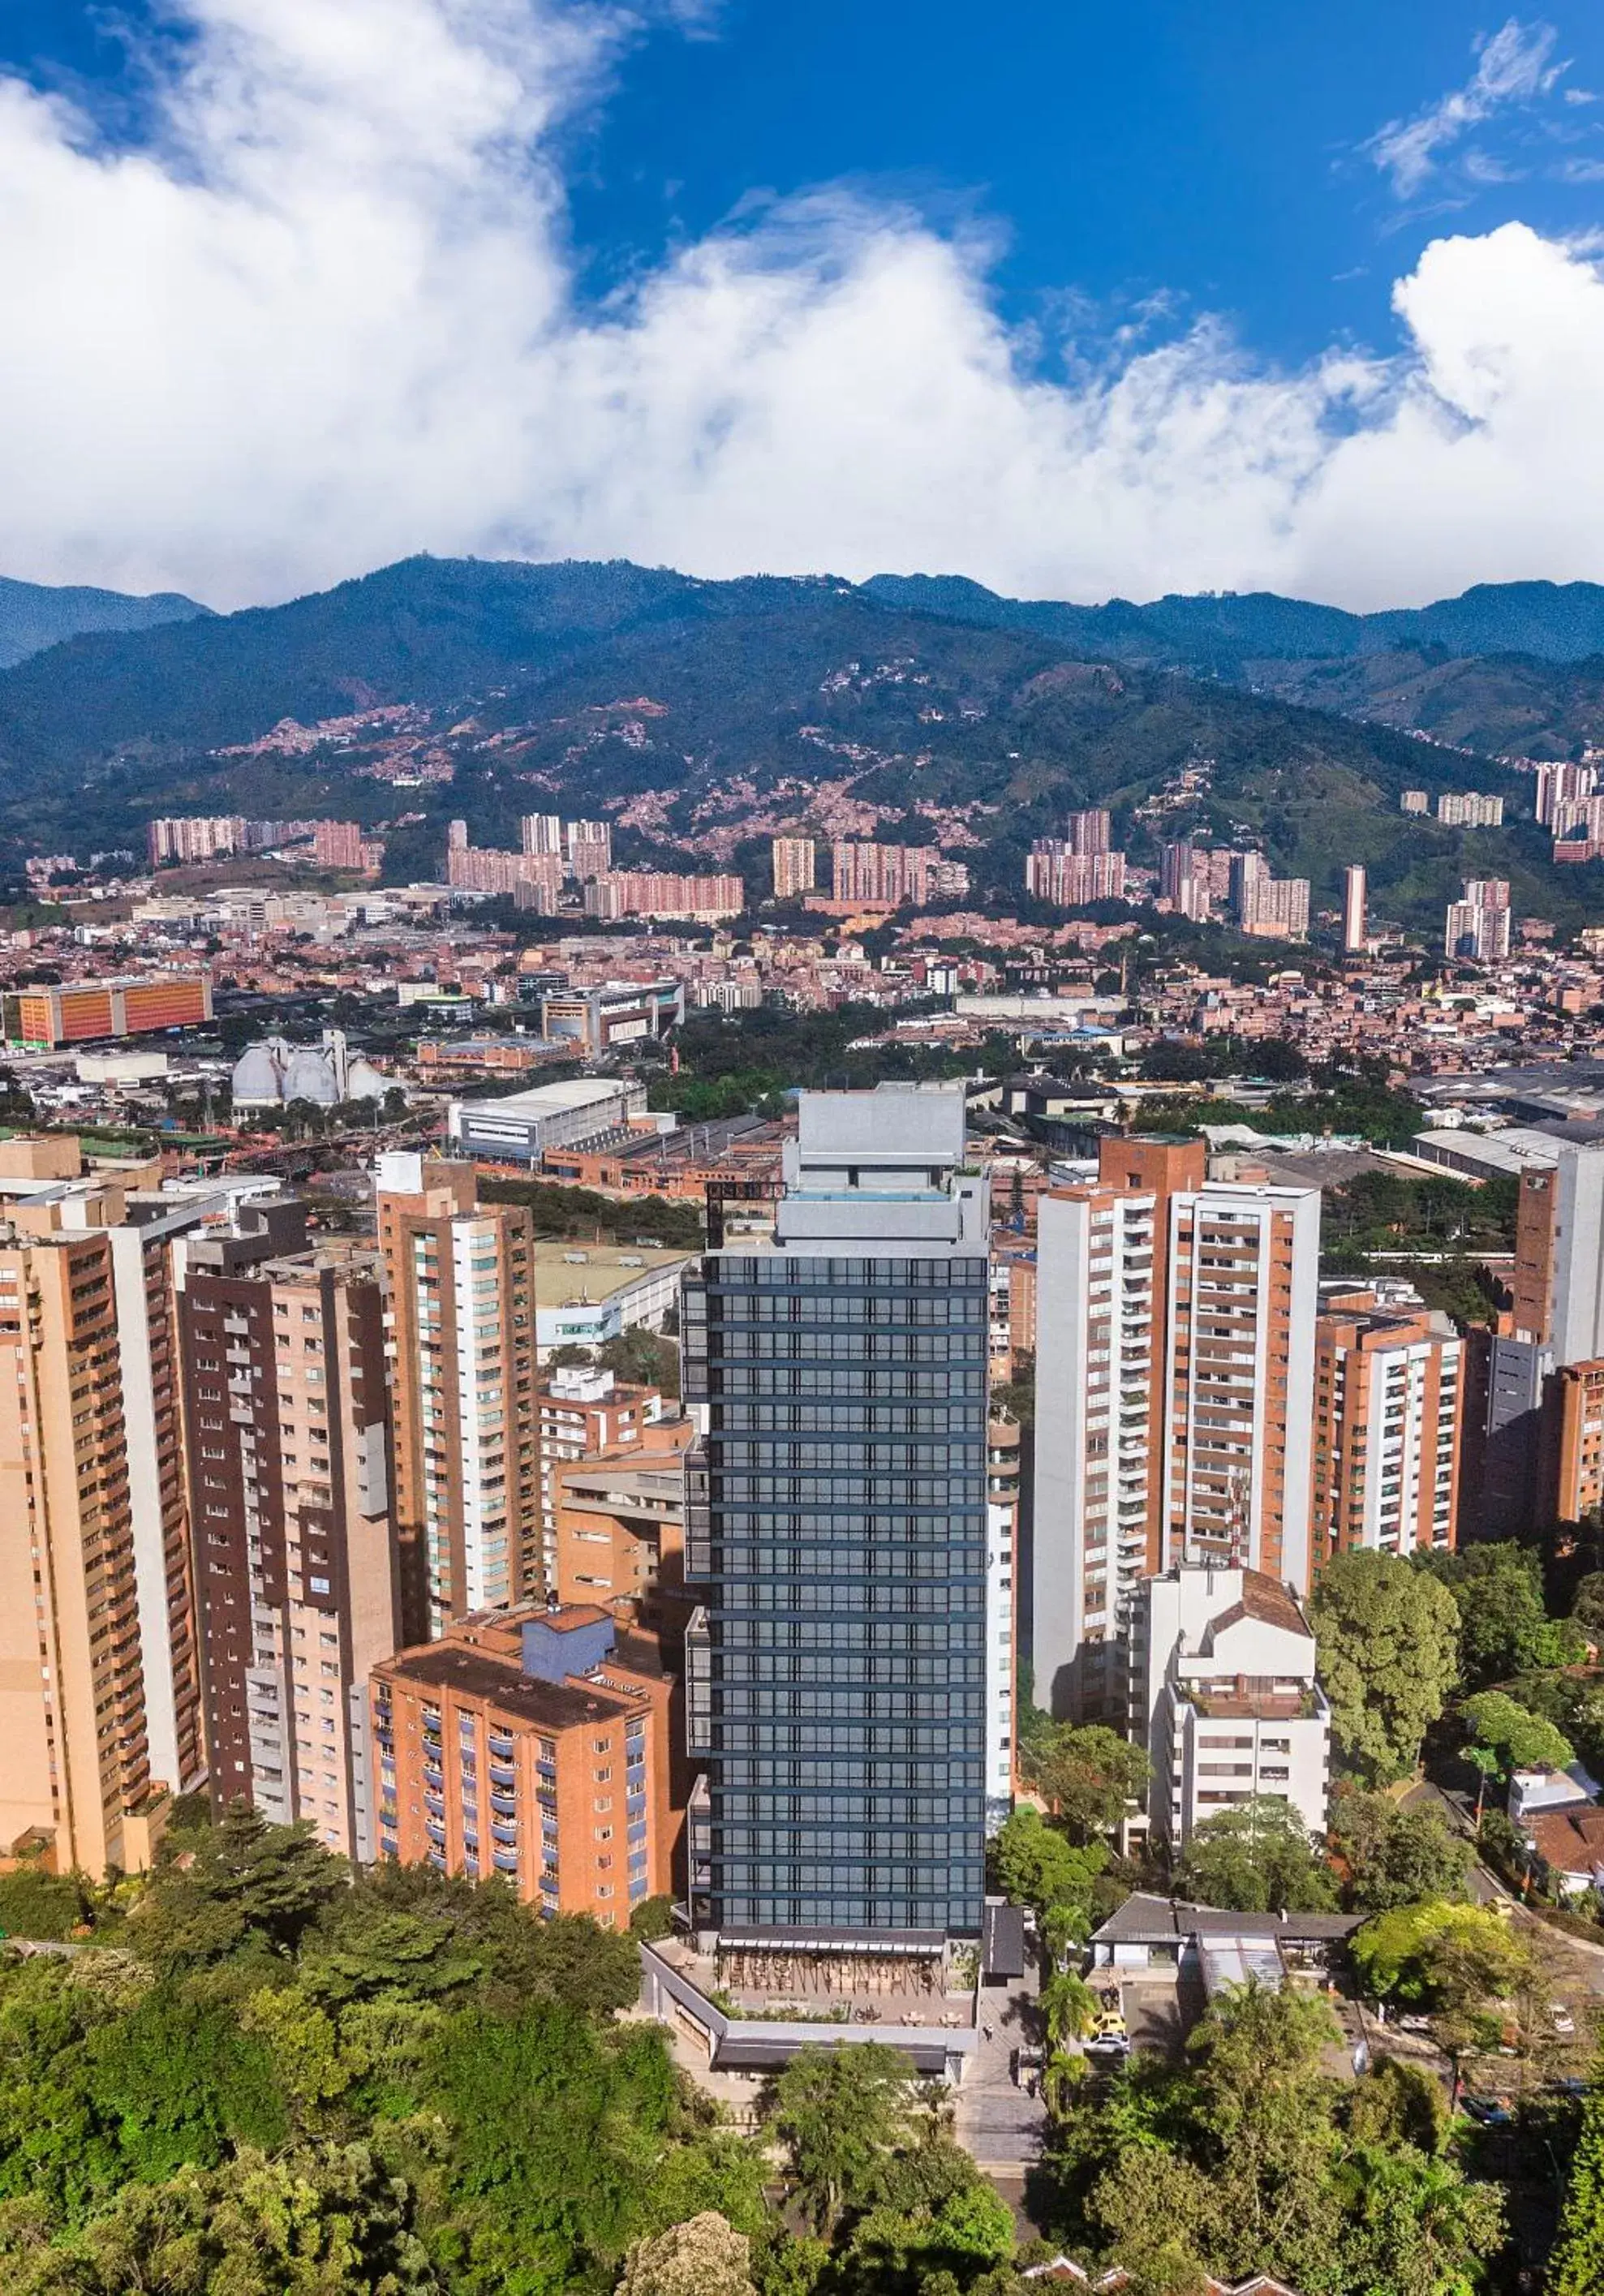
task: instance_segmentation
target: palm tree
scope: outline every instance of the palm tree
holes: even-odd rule
[[[1100,2008],[1097,1997],[1078,1974],[1069,1970],[1056,1970],[1043,1986],[1039,1998],[1049,2042],[1053,2050],[1061,2049],[1068,2041],[1082,2038],[1091,2028]]]

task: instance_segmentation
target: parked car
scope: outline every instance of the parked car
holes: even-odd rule
[[[1472,2095],[1468,2094],[1461,2099],[1461,2110],[1482,2126],[1492,2128],[1508,2127],[1511,2124],[1512,2115],[1506,2102],[1496,2096]]]
[[[1553,2030],[1558,2035],[1563,2038],[1573,2038],[1576,2030],[1575,2019],[1563,2003],[1551,2003],[1549,2012]]]
[[[1096,2017],[1083,2044],[1087,2054],[1125,2055],[1129,2054],[1132,2045],[1124,2015],[1117,2009],[1106,2009]]]

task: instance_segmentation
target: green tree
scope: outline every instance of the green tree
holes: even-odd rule
[[[1195,1828],[1182,1857],[1178,1880],[1185,1894],[1196,1902],[1247,1912],[1334,1908],[1336,1895],[1330,1874],[1298,1815],[1284,1800],[1254,1798],[1207,1819]]]
[[[1370,1914],[1431,1898],[1459,1900],[1467,1895],[1466,1877],[1473,1855],[1470,1845],[1453,1834],[1433,1808],[1403,1808],[1387,1797],[1347,1785],[1339,1788],[1333,1800],[1331,1819],[1332,1841],[1347,1869],[1346,1900],[1354,1909]]]
[[[1604,2058],[1595,2067],[1583,2108],[1581,2125],[1573,2155],[1559,2235],[1550,2263],[1547,2296],[1596,2296],[1604,2286]]]
[[[1082,1841],[1113,1830],[1125,1816],[1128,1804],[1140,1800],[1147,1785],[1150,1767],[1143,1751],[1113,1730],[1100,1725],[1077,1726],[1065,1721],[1034,1733],[1020,1744],[1020,1767],[1027,1781],[1041,1793],[1074,1837]]]
[[[1054,1970],[1042,1988],[1039,2002],[1050,2045],[1056,2049],[1088,2032],[1097,2013],[1097,1997],[1083,1978],[1070,1970]]]
[[[1549,1767],[1562,1768],[1575,1758],[1569,1742],[1551,1720],[1534,1714],[1502,1692],[1488,1691],[1466,1700],[1460,1710],[1473,1748],[1489,1752],[1497,1762],[1499,1775],[1508,1777],[1517,1769]]]
[[[87,1885],[81,1875],[48,1874],[36,1865],[27,1865],[0,1877],[0,1930],[10,1938],[51,1941],[65,1939],[91,1920],[94,1909]]]
[[[1407,2145],[1429,2158],[1443,2152],[1453,2124],[1440,2081],[1425,2068],[1395,2058],[1383,2057],[1368,2075],[1353,2086],[1347,2113],[1347,2128],[1354,2142],[1392,2152]]]
[[[1428,1903],[1397,1908],[1377,1916],[1358,1931],[1351,1943],[1354,1958],[1369,1989],[1380,1998],[1448,2012],[1467,2010],[1513,1994],[1524,1981],[1530,1957],[1508,1923],[1485,1907],[1469,1904]]]
[[[872,2202],[855,2220],[839,2254],[838,2270],[844,2287],[880,2296],[921,2296],[945,2278],[962,2292],[1015,2252],[1015,2229],[1011,2212],[963,2151],[944,2136],[928,2136],[885,2160],[877,2175]]]
[[[1230,2222],[1249,2257],[1290,2278],[1304,2278],[1312,2241],[1329,2240],[1338,2209],[1328,2181],[1333,2152],[1334,2087],[1322,2070],[1323,2052],[1340,2037],[1331,2010],[1316,1996],[1250,1980],[1224,1993],[1194,2030],[1188,2046],[1198,2068],[1200,2119],[1213,2142],[1220,2192]]]
[[[648,1942],[663,1941],[674,1935],[674,1898],[667,1894],[646,1898],[631,1910],[628,1927],[632,1936]]]
[[[1572,1605],[1572,1617],[1592,1642],[1598,1643],[1604,1639],[1604,1570],[1586,1573],[1578,1582]]]
[[[1466,2296],[1480,2278],[1479,2265],[1497,2251],[1504,2234],[1502,2197],[1486,2184],[1466,2178],[1453,2165],[1404,2144],[1395,2148],[1366,2147],[1348,2168],[1354,2192],[1339,2244],[1346,2286],[1386,2291],[1387,2296]]]
[[[199,2296],[209,2289],[223,2296],[423,2296],[438,2285],[414,2223],[414,2196],[405,2181],[387,2170],[369,2145],[301,2147],[271,2159],[249,2149],[216,2169],[185,2166],[167,2182],[126,2185],[110,2207],[60,2243],[40,2246],[37,2225],[0,2224],[0,2255],[15,2296]]]
[[[1582,1656],[1583,1634],[1569,1621],[1551,1622],[1545,1615],[1541,1563],[1537,1555],[1512,1542],[1476,1542],[1452,1553],[1420,1550],[1413,1566],[1452,1591],[1458,1607],[1460,1669],[1464,1682],[1474,1689],[1526,1670],[1571,1663]]]
[[[1425,1732],[1442,1712],[1458,1670],[1459,1613],[1453,1596],[1444,1585],[1396,1559],[1369,1549],[1338,1554],[1325,1565],[1309,1610],[1318,1644],[1320,1673],[1332,1709],[1332,1735],[1340,1758],[1354,1774],[1372,1785],[1403,1778],[1415,1767]]]
[[[829,2237],[845,2211],[861,2204],[871,2195],[888,2156],[907,2134],[912,2090],[904,2061],[894,2050],[872,2043],[801,2050],[773,2084],[769,2119],[788,2152],[793,2190],[815,2230]]]
[[[1169,2147],[1142,2144],[1128,2147],[1094,2185],[1088,2205],[1093,2223],[1108,2244],[1109,2261],[1125,2270],[1131,2296],[1205,2296],[1207,2276],[1200,2257],[1219,2252],[1223,2238],[1218,2198],[1207,2172]]]
[[[245,1801],[237,1801],[187,1855],[187,1863],[165,1865],[129,1922],[130,1939],[161,1965],[175,1967],[222,1958],[250,1941],[277,1955],[291,1955],[323,1910],[346,1885],[346,1865],[318,1844],[309,1823],[274,1826]]]
[[[631,2246],[616,2296],[757,2296],[749,2271],[751,2243],[719,2214],[709,2210]]]
[[[617,2257],[637,2233],[643,2164],[664,2139],[675,2109],[676,2086],[662,2032],[642,2026],[611,2042],[581,2012],[547,2000],[503,2017],[476,2005],[454,2017],[439,2052],[433,2095],[448,2133],[449,2157],[440,2215],[431,2235],[438,2264],[458,2290],[487,2296],[557,2296],[604,2257]]]
[[[1002,1826],[991,1848],[997,1885],[1011,1903],[1034,1908],[1056,1958],[1071,1943],[1083,1943],[1091,1932],[1093,1884],[1108,1863],[1108,1850],[1101,1842],[1075,1847],[1032,1806],[1026,1805],[1014,1811]]]
[[[82,2058],[86,2086],[98,2124],[115,2136],[126,2174],[151,2182],[170,2176],[186,2163],[217,2167],[236,2144],[276,2148],[291,2134],[283,2091],[270,2046],[241,2029],[231,2006],[204,2003],[168,1985],[158,1986],[88,2036]]]

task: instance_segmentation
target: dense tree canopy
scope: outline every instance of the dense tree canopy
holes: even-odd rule
[[[1457,1676],[1460,1618],[1455,1600],[1446,1587],[1401,1561],[1369,1549],[1340,1554],[1325,1565],[1311,1604],[1321,1674],[1332,1710],[1332,1736],[1338,1753],[1349,1772],[1370,1784],[1385,1784],[1407,1775],[1417,1763],[1425,1731],[1440,1717]]]
[[[1604,2059],[1596,2065],[1584,2107],[1581,2128],[1571,2164],[1558,2243],[1551,2262],[1548,2287],[1551,2296],[1594,2296],[1604,2285]]]
[[[1040,1792],[1076,1841],[1084,1841],[1113,1830],[1125,1815],[1127,1805],[1142,1798],[1150,1769],[1145,1753],[1122,1734],[1103,1726],[1048,1723],[1021,1742],[1020,1769],[1027,1782]]]
[[[1488,1691],[1465,1701],[1460,1711],[1472,1746],[1490,1754],[1505,1777],[1517,1769],[1564,1767],[1575,1759],[1573,1747],[1559,1729],[1548,1718],[1534,1713],[1503,1692]]]
[[[1072,2103],[1056,2138],[1052,2165],[1063,2236],[1112,2254],[1147,2296],[1201,2288],[1205,2271],[1231,2281],[1261,2270],[1328,2296],[1441,2296],[1469,2287],[1478,2263],[1499,2245],[1502,2211],[1496,2193],[1469,2181],[1444,2153],[1444,2110],[1434,2082],[1435,2103],[1408,2073],[1387,2066],[1355,2082],[1338,2081],[1324,2066],[1338,2030],[1325,2004],[1311,1994],[1251,1984],[1227,1991],[1197,2029],[1185,2069],[1135,2062],[1116,2079],[1111,2095]]]
[[[1194,1830],[1182,1860],[1178,1882],[1185,1895],[1197,1902],[1247,1912],[1334,1908],[1337,1896],[1328,1866],[1297,1812],[1282,1800],[1256,1798],[1211,1816]]]
[[[76,1882],[45,1900],[94,1920],[83,1951],[0,1962],[0,2259],[18,2296],[1021,2296],[1014,2214],[951,2135],[946,2109],[887,2047],[853,2041],[805,2051],[771,2087],[763,2145],[736,2132],[675,2066],[663,2029],[616,2014],[637,1996],[637,1945],[582,1919],[540,1920],[498,1882],[478,1885],[390,1866],[353,1877],[305,1833],[234,1809],[216,1828],[186,1805],[155,1875],[102,1893]],[[1110,1854],[1028,1808],[1008,1821],[994,1848],[996,1876],[1040,1915],[1047,1950],[1039,2005],[1061,2236],[1098,2261],[1123,2260],[1137,2290],[1188,2287],[1201,2270],[1277,2269],[1327,2296],[1430,2296],[1461,2283],[1496,2236],[1496,2196],[1464,2180],[1443,2137],[1441,2094],[1399,2068],[1345,2087],[1323,2070],[1330,2014],[1310,1994],[1247,1989],[1215,2002],[1183,2068],[1147,2056],[1105,2082],[1073,2079],[1094,2003],[1072,1950]],[[1522,1978],[1504,1938],[1443,1931],[1444,1906],[1383,1915],[1371,1962],[1397,1998],[1412,1984],[1442,2017]],[[1243,1863],[1243,1901],[1303,1904],[1325,1876],[1279,1804],[1203,1844]],[[1420,1858],[1373,1822],[1369,1863],[1392,1875]]]
[[[1581,1659],[1584,1636],[1571,1620],[1550,1620],[1545,1613],[1542,1567],[1538,1556],[1513,1542],[1470,1543],[1452,1553],[1423,1549],[1416,1558],[1415,1567],[1448,1588],[1454,1596],[1459,1616],[1459,1665],[1464,1685],[1472,1690],[1528,1669],[1556,1667]]]
[[[1333,1799],[1330,1821],[1332,1841],[1346,1870],[1346,1899],[1354,1910],[1373,1914],[1428,1899],[1458,1900],[1466,1896],[1466,1876],[1474,1856],[1469,1843],[1452,1833],[1441,1816],[1429,1808],[1404,1808],[1386,1796],[1346,1785]]]

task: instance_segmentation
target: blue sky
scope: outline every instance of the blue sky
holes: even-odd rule
[[[837,178],[889,187],[945,220],[959,214],[991,220],[1004,236],[996,279],[1015,315],[1053,314],[1067,292],[1088,299],[1087,322],[1116,327],[1154,297],[1228,315],[1248,343],[1273,357],[1302,360],[1340,336],[1390,340],[1389,286],[1396,270],[1442,228],[1477,230],[1515,216],[1547,230],[1585,231],[1604,220],[1604,184],[1564,181],[1565,163],[1594,157],[1604,177],[1604,109],[1564,100],[1604,86],[1604,9],[1572,7],[1526,20],[1553,26],[1552,63],[1569,64],[1550,95],[1501,104],[1444,151],[1430,181],[1402,199],[1364,148],[1385,124],[1425,111],[1473,76],[1473,45],[1510,20],[1502,11],[1447,0],[1124,0],[1117,6],[1080,0],[735,0],[717,15],[718,37],[690,41],[664,29],[632,60],[593,137],[574,187],[577,226],[599,270],[658,256],[676,234],[697,239],[753,193],[791,193]],[[1477,153],[1508,180],[1478,181],[1463,162]]]
[[[1604,573],[1594,461],[1566,482],[1573,501],[1542,516],[1573,408],[1604,336],[1604,10],[1568,5],[1513,17],[1448,0],[1237,0],[1214,10],[1176,0],[1008,0],[988,9],[930,0],[647,0],[634,9],[533,0],[170,0],[161,8],[1,0],[0,211],[39,220],[35,258],[0,248],[0,326],[14,332],[22,372],[0,387],[0,570],[272,594],[413,545],[629,553],[706,570],[953,564],[1007,586],[1076,594],[1268,581],[1366,602],[1518,572]],[[1406,480],[1412,562],[1387,505]]]
[[[1499,103],[1444,150],[1428,182],[1401,197],[1366,146],[1388,122],[1414,119],[1472,78],[1477,49],[1510,18],[1459,0],[1236,0],[1215,9],[1187,0],[724,0],[693,22],[669,13],[630,45],[606,95],[572,126],[566,146],[575,238],[588,290],[599,293],[760,201],[841,181],[913,203],[943,227],[982,224],[996,234],[995,290],[1011,316],[1060,328],[1067,308],[1090,333],[1219,313],[1263,356],[1298,362],[1338,340],[1390,340],[1392,278],[1433,235],[1518,218],[1555,234],[1587,233],[1604,224],[1604,106],[1573,100],[1604,89],[1604,8],[1570,6],[1514,20],[1534,39],[1553,32],[1549,67],[1564,66],[1549,93]],[[128,98],[127,27],[153,21],[146,8],[71,0],[0,0],[0,60],[45,85],[81,83]]]

